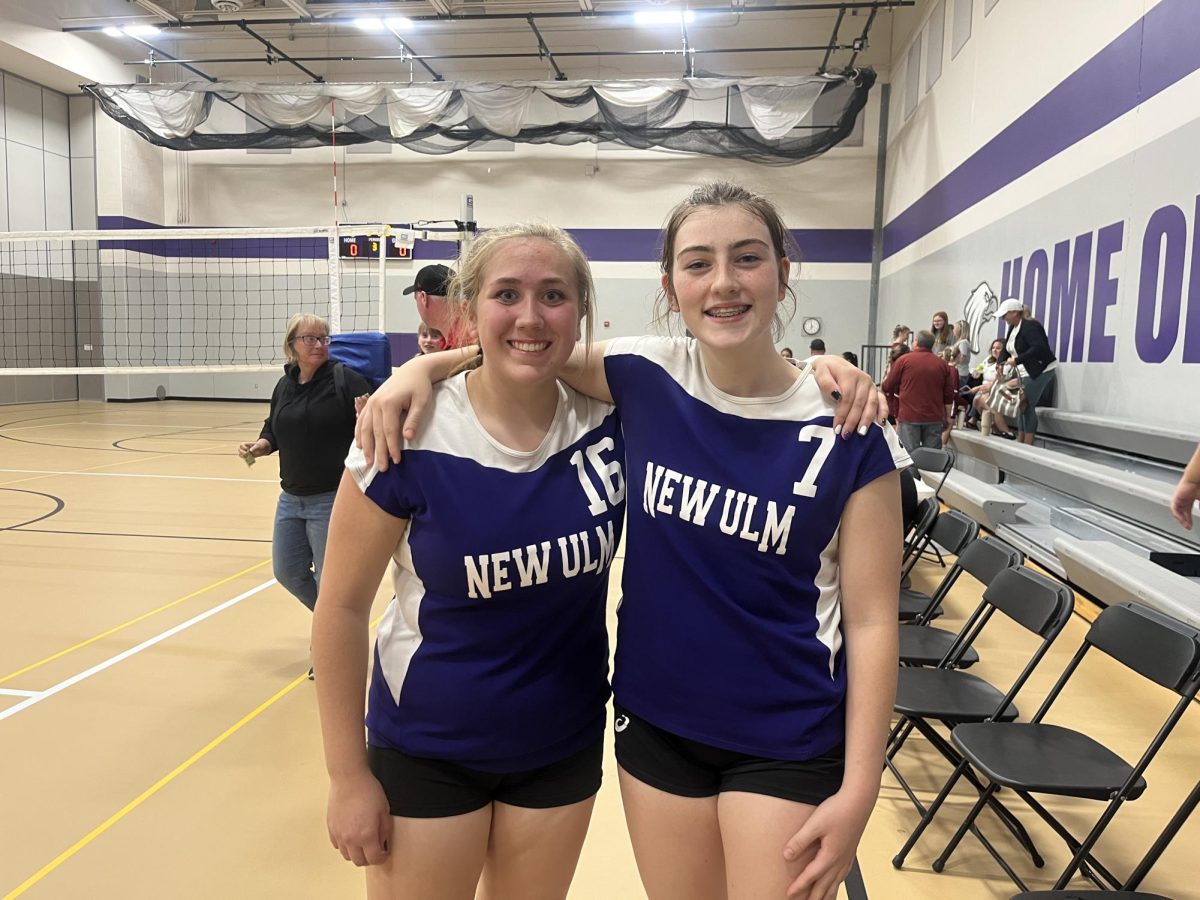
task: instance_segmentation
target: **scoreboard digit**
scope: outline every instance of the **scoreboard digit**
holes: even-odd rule
[[[378,260],[379,254],[379,238],[365,235],[354,235],[339,237],[339,254],[341,258],[352,259],[371,259]],[[388,236],[386,244],[386,254],[388,258],[401,259],[412,259],[412,247],[398,244],[394,236]]]

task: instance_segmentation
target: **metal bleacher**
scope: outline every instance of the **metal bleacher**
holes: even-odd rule
[[[1037,413],[1048,437],[1039,434],[1038,445],[1032,447],[966,430],[952,431],[951,446],[956,462],[939,494],[945,503],[966,513],[1040,564],[1106,605],[1131,598],[1200,626],[1200,533],[1184,529],[1170,516],[1169,503],[1183,466],[1200,440],[1200,435],[1048,409]]]

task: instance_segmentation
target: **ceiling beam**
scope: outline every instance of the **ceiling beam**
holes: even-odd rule
[[[357,62],[430,60],[543,59],[545,54],[528,51],[517,52],[439,54],[359,55],[335,55],[298,56],[292,57],[301,62]],[[555,55],[559,58],[626,56],[681,56],[686,52],[679,48],[644,50],[601,50],[559,51]],[[824,52],[827,48],[826,44],[803,46],[718,48],[706,50],[691,48],[687,52],[693,54],[707,54]],[[262,58],[241,56],[237,57],[212,57],[178,60],[179,63],[206,64],[263,63]],[[839,45],[836,50],[852,50],[854,45]],[[145,61],[127,61],[125,65],[142,65]]]
[[[267,50],[267,61],[270,65],[278,58],[296,67],[306,74],[316,82],[323,82],[324,78],[306,67],[276,47],[272,43],[255,32],[243,21],[239,21],[237,26],[245,33],[265,46]]]
[[[539,48],[539,56],[544,55],[554,70],[556,80],[563,81],[567,80],[566,74],[560,69],[534,20],[534,16],[531,13],[527,18],[528,23],[533,32],[536,36]]]
[[[863,9],[871,11],[871,19],[879,9],[891,10],[916,6],[917,0],[859,0],[859,2],[826,2],[772,6],[716,7],[690,6],[691,10],[699,15],[745,15],[761,13],[774,13],[849,10]],[[428,0],[432,4],[438,4],[447,10],[447,14],[407,16],[414,22],[462,22],[486,20],[525,20],[532,14],[536,20],[577,19],[583,18],[596,21],[612,18],[631,18],[632,10],[607,10],[527,13],[523,12],[501,13],[450,13],[445,0]],[[353,26],[356,18],[343,16],[332,17],[288,18],[244,18],[257,27],[268,25],[305,26]],[[237,19],[215,18],[185,20],[182,25],[188,29],[225,27],[236,24]],[[63,26],[62,32],[78,32],[101,31],[106,25],[95,24],[83,26]]]
[[[174,14],[160,6],[151,0],[134,0],[135,3],[150,12],[160,17],[172,27],[181,27],[184,23]]]

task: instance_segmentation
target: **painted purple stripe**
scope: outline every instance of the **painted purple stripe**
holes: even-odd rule
[[[891,256],[979,202],[1200,68],[1200,43],[1196,39],[1198,19],[1195,0],[1164,0],[1099,52],[884,227],[883,255]]]
[[[102,241],[101,246],[106,249],[125,248],[161,256],[257,257],[266,258],[323,258],[326,254],[326,241],[322,238],[239,238],[232,236],[221,240],[192,239],[180,241],[140,239],[136,241]],[[627,261],[658,262],[660,233],[658,229],[585,229],[568,229],[593,262]],[[871,258],[871,231],[867,229],[794,229],[792,233],[801,251],[802,261],[809,263],[869,263]],[[414,260],[453,260],[457,254],[456,244],[448,241],[430,241],[418,239],[414,247]],[[164,226],[125,216],[99,216],[98,225],[101,230],[152,229],[172,230],[183,226]]]
[[[660,231],[656,229],[568,229],[592,262],[627,261],[658,262],[660,249]],[[869,263],[871,259],[871,229],[797,229],[792,232],[800,248],[802,261],[812,263]]]

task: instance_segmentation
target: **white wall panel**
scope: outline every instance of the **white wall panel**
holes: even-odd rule
[[[6,73],[4,77],[5,87],[5,104],[6,136],[8,140],[19,142],[31,147],[43,148],[42,90],[39,86]]]
[[[46,230],[44,166],[44,154],[42,150],[9,141],[6,171],[9,188],[9,231]]]
[[[919,113],[906,123],[901,115],[890,116],[887,179],[884,220],[890,221],[1041,98],[1051,89],[1133,24],[1154,4],[1153,0],[1056,0],[1037,4],[1035,15],[1029,2],[999,3],[987,17],[975,17],[972,38],[955,58],[946,57],[942,76],[919,105],[932,105],[929,116]],[[934,5],[923,5],[914,10],[896,10],[895,34],[911,35],[913,29],[903,27],[905,19],[921,19],[930,16]],[[957,5],[964,0],[948,0],[946,31],[951,33]],[[896,59],[908,49],[908,40],[893,44],[892,51]],[[1021,64],[1010,65],[1018,47]]]
[[[63,156],[70,156],[69,120],[67,99],[65,95],[43,88],[42,93],[42,109],[44,150]]]
[[[4,79],[0,74],[0,140],[6,136],[5,120]]]
[[[68,158],[51,153],[44,153],[45,212],[46,230],[70,230],[72,225],[71,178],[71,162]]]

